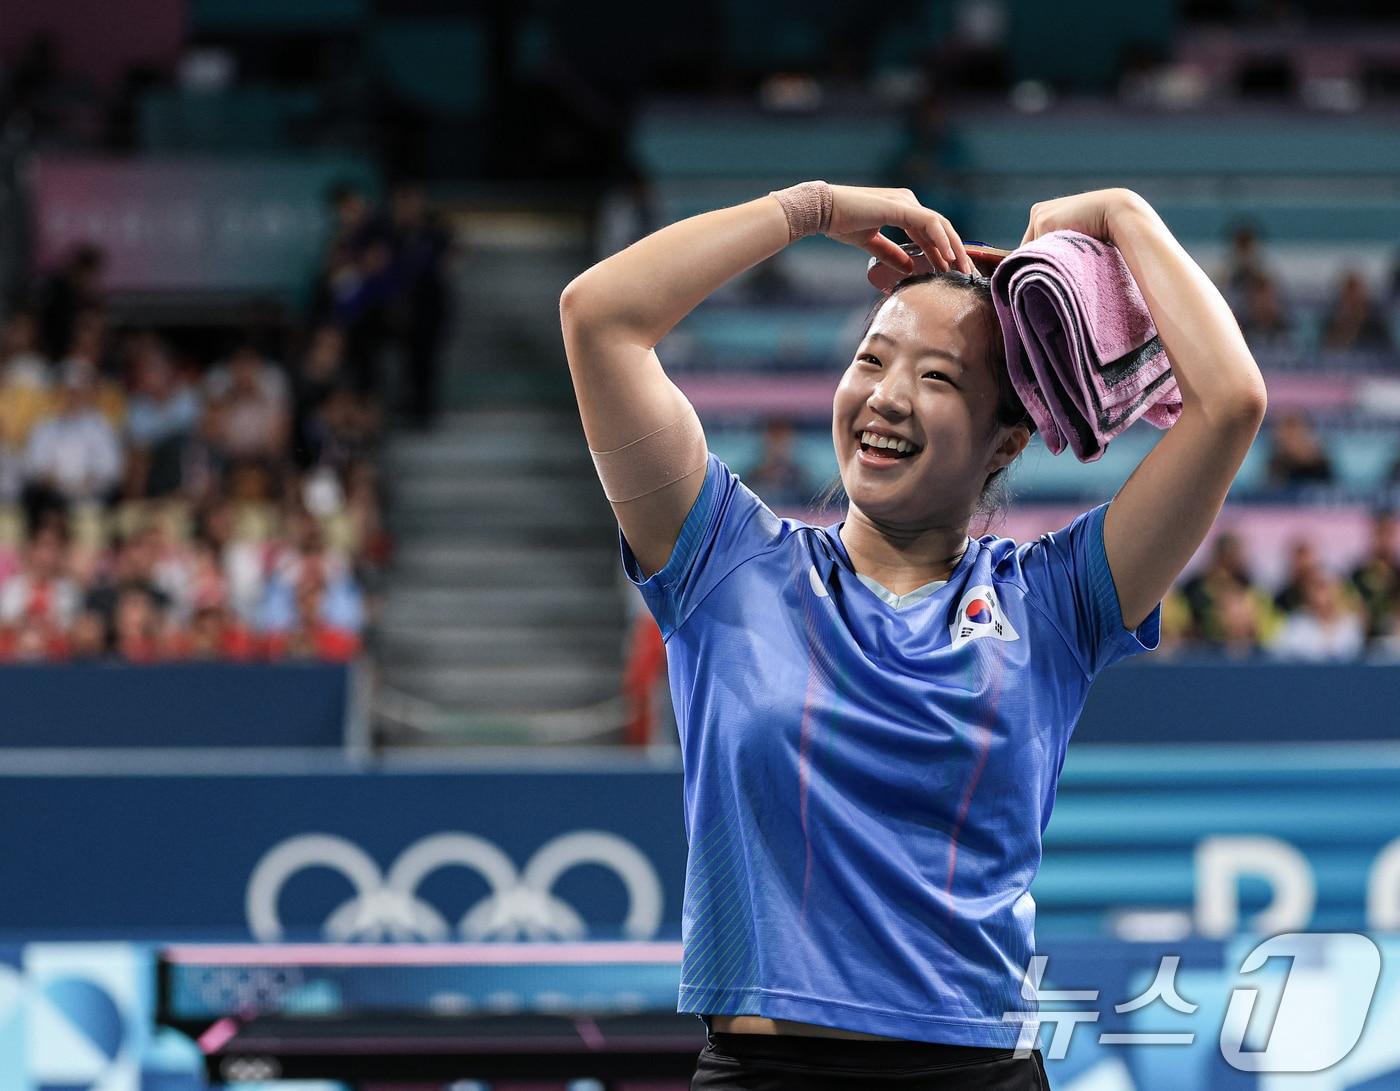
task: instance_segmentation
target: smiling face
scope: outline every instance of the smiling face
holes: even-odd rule
[[[1030,437],[1025,427],[1000,424],[996,414],[1001,391],[991,366],[994,332],[989,326],[988,304],[975,293],[934,280],[901,288],[879,309],[838,387],[833,401],[833,441],[842,481],[852,505],[873,521],[900,528],[941,525],[971,516],[989,474],[1013,460]],[[861,438],[867,430],[908,441],[915,450],[899,457],[876,453]]]

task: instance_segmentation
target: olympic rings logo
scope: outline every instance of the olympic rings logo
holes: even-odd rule
[[[287,839],[266,853],[255,866],[246,891],[245,906],[250,933],[260,942],[281,942],[284,932],[278,905],[284,887],[294,875],[311,868],[326,868],[341,873],[354,888],[354,895],[330,913],[322,928],[325,939],[335,942],[486,940],[574,940],[586,937],[587,924],[577,911],[552,893],[560,876],[580,865],[599,865],[613,872],[627,889],[628,911],[622,926],[626,939],[652,939],[661,928],[663,895],[660,880],[649,860],[630,842],[606,831],[580,830],[551,839],[530,858],[523,871],[494,843],[469,833],[446,832],[427,836],[405,849],[385,874],[363,849],[340,836],[308,833]],[[445,867],[466,867],[485,879],[491,891],[453,923],[415,893],[427,877]]]

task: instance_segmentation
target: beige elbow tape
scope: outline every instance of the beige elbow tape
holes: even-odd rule
[[[706,465],[708,453],[702,425],[692,406],[687,402],[685,412],[674,421],[613,451],[600,452],[589,449],[606,496],[611,503],[622,503],[648,495]]]

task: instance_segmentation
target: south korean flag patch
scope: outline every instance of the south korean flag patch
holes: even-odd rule
[[[1003,611],[995,591],[991,586],[979,585],[964,592],[950,626],[951,647],[956,648],[970,641],[981,638],[990,638],[1006,641],[1014,641],[1020,638]]]

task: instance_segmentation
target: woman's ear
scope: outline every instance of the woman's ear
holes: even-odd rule
[[[987,466],[989,472],[1000,470],[1016,460],[1030,442],[1031,436],[1029,428],[1024,424],[1002,426],[1003,436]]]

